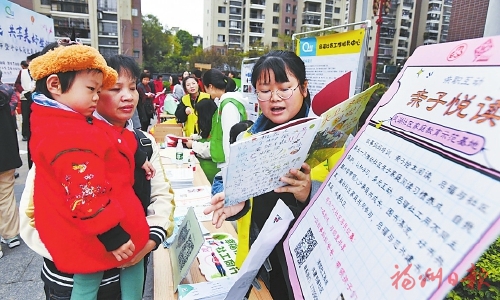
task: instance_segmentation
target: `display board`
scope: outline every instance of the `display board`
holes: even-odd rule
[[[343,156],[291,230],[284,244],[295,299],[334,299],[341,296],[345,299],[442,299],[459,281],[500,233],[500,198],[496,192],[500,189],[499,126],[500,93],[497,76],[500,70],[500,36],[425,46],[417,48]]]
[[[366,54],[364,42],[365,38],[365,28],[355,30],[322,36],[309,37],[298,40],[298,45],[296,52],[302,59],[305,63],[308,82],[308,87],[312,101],[312,109],[309,115],[319,115],[339,103],[353,96],[355,92],[358,78],[358,73],[364,71],[362,67],[359,71],[360,61],[365,59]]]

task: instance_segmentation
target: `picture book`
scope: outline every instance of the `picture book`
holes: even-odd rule
[[[498,74],[500,70],[500,36],[420,46],[414,52],[348,147],[341,158],[291,229],[283,245],[295,299],[423,299],[466,298],[467,289],[481,298],[488,298],[490,293],[497,295],[496,281],[486,269],[497,256],[496,247],[488,248],[494,241],[497,246],[500,232],[500,163],[498,138],[500,134],[500,91],[498,83]],[[454,287],[464,294],[448,294]]]
[[[312,168],[324,161],[337,152],[341,150],[349,135],[356,127],[360,116],[374,91],[378,89],[378,84],[333,107],[318,117],[303,118],[291,121],[267,131],[256,134],[233,143],[230,147],[228,166],[222,172],[223,176],[226,206],[233,205],[248,199],[265,193],[284,185],[279,179],[284,176],[289,176],[289,169],[300,169],[303,162],[307,162]]]
[[[234,276],[238,273],[238,269],[235,264],[237,248],[237,239],[227,233],[216,232],[218,233],[212,233],[205,237],[205,241],[198,254],[199,267],[201,272],[205,277],[207,281],[211,281]]]

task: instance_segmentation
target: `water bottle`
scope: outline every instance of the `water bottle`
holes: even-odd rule
[[[180,167],[183,163],[183,157],[184,151],[181,138],[180,140],[179,138],[177,143],[176,150],[175,160],[178,167]]]

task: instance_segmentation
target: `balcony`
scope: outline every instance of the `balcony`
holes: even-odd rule
[[[407,0],[403,1],[403,7],[411,8],[412,9],[413,7],[413,3],[414,5],[413,1],[410,1]]]
[[[437,44],[437,40],[429,39],[425,39],[427,40],[424,40],[423,44],[426,45],[428,45]]]
[[[404,29],[408,30],[411,26],[411,22],[404,20],[402,20],[400,25],[402,26],[399,28]]]
[[[249,16],[249,21],[258,22],[264,23],[265,19],[265,15],[264,14],[260,14],[254,13],[253,15],[252,12]]]
[[[442,0],[429,0],[429,4],[442,4]]]
[[[308,3],[320,3],[320,4],[324,1],[320,0],[304,0],[304,5],[306,5]]]
[[[452,6],[452,2],[454,1],[451,0],[444,0],[443,4],[444,6],[448,6],[451,7]]]
[[[52,3],[58,3],[56,2],[67,3],[73,3],[88,4],[88,0],[52,0]]]
[[[265,0],[251,0],[250,3],[250,8],[264,9],[266,5],[266,4]]]
[[[230,5],[231,8],[233,6],[238,7],[242,7],[242,2],[240,1],[230,1],[229,5]]]

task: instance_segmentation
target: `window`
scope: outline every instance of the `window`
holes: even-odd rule
[[[139,37],[139,30],[135,29],[133,29],[133,37],[135,38]]]
[[[273,18],[273,24],[279,24],[279,17],[275,16]]]
[[[289,12],[287,13],[291,12],[291,4],[286,4],[286,12]]]
[[[111,48],[103,47],[99,47],[99,51],[102,56],[106,58],[116,55],[118,55],[118,48]]]
[[[339,7],[335,7],[334,9],[334,13],[335,13],[339,14],[340,12],[340,8]]]
[[[226,7],[220,6],[218,8],[218,13],[225,14],[226,12]]]
[[[225,42],[225,35],[219,34],[217,37],[217,41],[220,42]]]
[[[106,35],[116,36],[117,34],[117,23],[113,23],[103,22],[98,24],[99,26],[99,34]]]
[[[51,5],[51,0],[41,0],[41,5]]]
[[[292,18],[292,26],[296,26],[296,19],[294,18]]]
[[[278,42],[272,42],[271,45],[272,48],[274,49],[278,48]]]
[[[297,5],[293,5],[293,14],[297,14]]]
[[[290,35],[290,30],[289,29],[285,29],[285,35]]]
[[[138,15],[138,9],[134,8],[132,8],[131,13],[132,16],[137,17]]]
[[[273,12],[279,12],[279,4],[278,3],[274,3],[273,6]]]
[[[219,20],[218,23],[218,27],[225,27],[225,21],[221,20]]]
[[[285,17],[285,22],[286,24],[290,24],[290,17]]]
[[[272,37],[278,37],[278,29],[272,29]]]
[[[140,54],[140,51],[138,50],[134,50],[133,53],[133,57],[135,58],[139,58]]]

